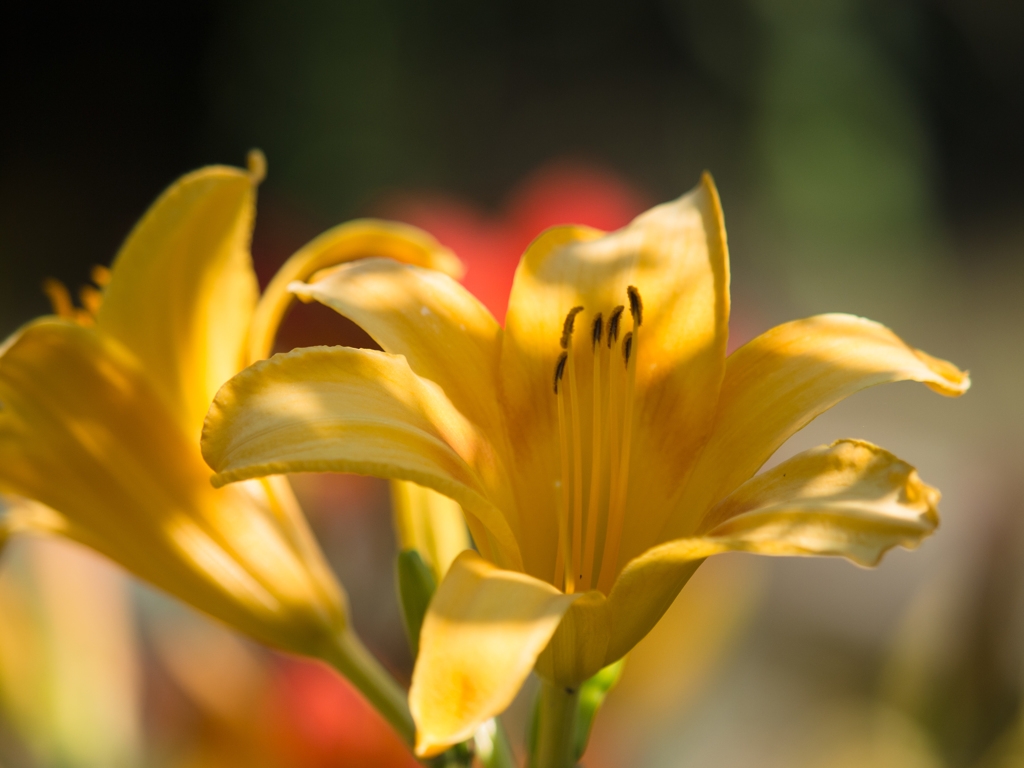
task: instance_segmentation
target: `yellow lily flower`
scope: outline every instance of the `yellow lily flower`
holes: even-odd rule
[[[385,351],[311,347],[260,362],[233,378],[217,395],[204,426],[203,451],[218,485],[285,472],[344,471],[413,481],[460,502],[478,549],[457,556],[429,606],[410,692],[419,755],[430,756],[471,735],[478,724],[506,708],[533,667],[545,682],[545,692],[563,693],[623,656],[652,628],[705,557],[731,549],[778,555],[840,555],[869,566],[895,545],[913,547],[936,528],[938,491],[922,483],[913,467],[868,442],[843,440],[802,453],[755,477],[759,468],[787,438],[841,399],[867,386],[910,378],[952,397],[964,393],[970,381],[957,367],[909,347],[882,325],[847,315],[823,315],[778,326],[726,357],[729,299],[728,253],[720,202],[709,175],[690,194],[646,212],[617,233],[564,225],[545,231],[526,250],[515,276],[504,331],[482,305],[454,281],[436,272],[376,259],[352,262],[292,288],[301,298],[327,304],[365,328]],[[571,701],[559,703],[556,695],[542,712],[539,752],[549,754],[560,723],[571,723]]]
[[[94,548],[155,586],[271,646],[329,661],[354,681],[411,740],[411,728],[404,696],[348,629],[346,597],[325,561],[284,478],[254,481],[219,490],[212,486],[197,443],[205,413],[218,388],[249,361],[264,355],[292,297],[285,288],[293,278],[307,278],[322,267],[367,255],[383,255],[455,272],[459,265],[451,254],[417,229],[370,221],[354,222],[328,231],[292,257],[261,299],[249,252],[257,185],[265,172],[262,154],[252,154],[249,171],[221,166],[204,168],[179,179],[155,203],[131,233],[110,270],[96,272],[105,289],[83,291],[83,310],[75,310],[62,286],[50,283],[48,290],[60,315],[40,318],[17,331],[0,348],[0,489],[43,503],[0,520],[0,542],[14,530],[54,532]]]

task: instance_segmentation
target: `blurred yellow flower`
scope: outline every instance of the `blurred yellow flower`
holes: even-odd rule
[[[123,578],[96,555],[63,541],[37,540],[19,550],[16,567],[6,567],[0,580],[0,710],[8,727],[33,757],[33,765],[125,768],[139,764],[142,746],[139,663],[132,612]]]
[[[357,256],[385,255],[455,272],[459,266],[453,256],[417,229],[369,221],[353,222],[325,233],[292,257],[261,299],[249,252],[257,185],[265,172],[262,154],[252,154],[249,171],[221,166],[203,168],[178,180],[155,203],[132,231],[109,272],[101,268],[94,274],[105,290],[84,289],[81,310],[75,310],[64,288],[52,282],[46,287],[59,314],[34,320],[10,337],[0,349],[0,490],[39,501],[46,507],[18,510],[0,522],[0,540],[16,529],[57,533],[90,546],[156,586],[272,647],[330,660],[362,689],[391,683],[348,629],[346,598],[320,552],[284,478],[255,481],[215,490],[197,445],[204,416],[217,389],[250,360],[268,349],[291,296],[284,288],[293,279]],[[409,720],[403,694],[392,684],[393,701],[381,703],[397,720]]]
[[[410,697],[420,756],[430,756],[468,737],[482,721],[506,708],[534,666],[554,695],[570,696],[579,683],[624,655],[652,628],[705,557],[731,549],[779,555],[841,555],[870,566],[894,545],[912,547],[936,528],[938,491],[922,483],[912,467],[870,443],[848,440],[806,451],[755,477],[757,470],[787,438],[844,397],[873,384],[907,379],[921,381],[944,395],[960,395],[970,382],[955,366],[910,348],[880,324],[845,315],[823,315],[778,326],[726,357],[729,304],[728,254],[717,191],[707,174],[697,188],[677,201],[658,206],[611,234],[572,225],[548,229],[530,245],[517,270],[504,330],[475,298],[443,274],[379,259],[359,260],[292,287],[299,296],[327,304],[365,328],[385,351],[308,348],[256,364],[231,380],[217,395],[204,428],[203,451],[219,485],[283,472],[345,471],[413,481],[460,502],[478,550],[458,555],[432,601],[423,626]],[[571,710],[556,704],[549,713],[553,723]],[[545,748],[543,704],[539,752]]]

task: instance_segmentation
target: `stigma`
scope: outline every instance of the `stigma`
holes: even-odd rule
[[[554,372],[554,392],[557,402],[560,451],[560,481],[556,483],[559,539],[552,584],[568,593],[586,591],[596,587],[607,595],[617,573],[617,564],[626,504],[634,407],[638,332],[643,318],[643,304],[638,288],[629,285],[625,304],[594,313],[590,319],[590,345],[584,346],[573,342],[577,316],[587,311],[581,306],[571,308],[563,321],[559,355]],[[578,381],[577,365],[589,362],[592,380],[588,384]],[[632,328],[619,336],[628,305]]]

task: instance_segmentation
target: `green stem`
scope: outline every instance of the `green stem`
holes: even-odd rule
[[[326,653],[324,659],[356,687],[373,707],[387,720],[407,744],[412,748],[415,738],[415,727],[408,706],[406,693],[350,629],[344,629],[336,638],[336,642]]]
[[[567,688],[545,680],[541,692],[536,751],[534,768],[572,768],[575,763],[575,728],[580,689]]]

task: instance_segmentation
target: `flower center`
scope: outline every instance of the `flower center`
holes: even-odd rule
[[[601,311],[594,315],[591,324],[590,352],[573,340],[576,318],[585,308],[575,306],[566,316],[560,343],[563,350],[557,361],[554,378],[554,390],[557,401],[561,466],[558,506],[559,544],[557,551],[553,584],[568,593],[591,590],[597,569],[597,587],[607,595],[614,581],[625,511],[634,405],[638,332],[642,319],[642,301],[637,287],[629,286],[627,293],[633,326],[621,339],[621,356],[612,352],[619,340],[620,324],[626,307],[620,305],[611,310],[606,323]],[[589,485],[584,487],[583,423],[581,413],[580,385],[577,380],[577,357],[592,354],[592,370],[590,430],[591,440]],[[598,559],[598,529],[603,529],[601,552]]]

